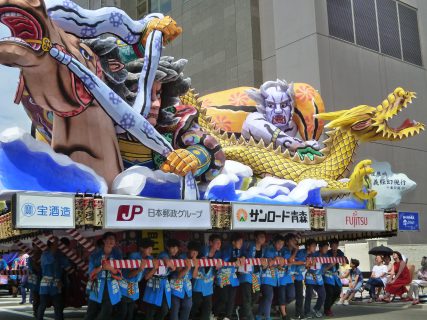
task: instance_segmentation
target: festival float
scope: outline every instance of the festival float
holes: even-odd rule
[[[6,206],[0,217],[0,238],[2,251],[21,250],[31,253],[31,243],[45,250],[47,240],[55,236],[66,236],[75,240],[74,248],[59,247],[79,268],[83,275],[87,270],[86,256],[95,250],[94,240],[106,229],[120,232],[125,253],[132,251],[142,235],[157,238],[158,250],[162,247],[163,237],[173,236],[184,241],[203,238],[208,233],[221,231],[225,238],[232,231],[298,232],[302,244],[309,236],[323,241],[333,237],[344,240],[394,236],[397,232],[397,208],[402,194],[415,188],[416,183],[403,174],[393,173],[389,164],[365,160],[352,164],[359,143],[383,140],[399,141],[421,133],[425,124],[407,120],[398,128],[391,128],[389,121],[410,105],[416,93],[397,87],[376,107],[363,104],[328,113],[320,93],[309,84],[287,82],[283,80],[267,81],[258,88],[241,87],[199,96],[184,70],[187,60],[162,55],[162,48],[182,32],[172,18],[152,13],[137,22],[117,8],[86,10],[69,0],[6,1],[0,0],[1,22],[11,30],[11,36],[0,41],[0,64],[21,69],[15,102],[23,106],[32,123],[32,134],[12,127],[0,133],[0,195]]]

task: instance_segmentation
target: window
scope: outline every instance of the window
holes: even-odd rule
[[[356,33],[356,43],[360,45],[376,51],[380,50],[379,49],[377,26],[375,4],[375,0],[353,0],[354,16],[354,22]]]
[[[422,60],[418,26],[417,13],[415,9],[394,0],[327,0],[329,31],[330,35],[356,44],[387,55],[418,65],[422,66]]]
[[[377,0],[378,18],[381,52],[388,55],[401,59],[401,45],[399,31],[398,17],[397,8],[396,4],[394,0]]]
[[[136,7],[137,13],[137,17],[138,19],[142,19],[145,15],[147,15],[149,11],[148,4],[148,0],[137,0],[137,9]]]
[[[150,12],[157,12],[165,14],[171,11],[172,8],[171,4],[171,0],[150,0]]]
[[[403,58],[404,60],[418,65],[422,65],[421,51],[420,44],[418,28],[417,14],[415,10],[401,4],[399,4],[400,29],[401,31],[402,44]]]
[[[329,27],[329,33],[334,36],[338,38],[352,42],[354,42],[354,34],[352,17],[351,0],[328,0],[327,3]]]

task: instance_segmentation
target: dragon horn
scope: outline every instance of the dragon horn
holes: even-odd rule
[[[248,89],[250,90],[246,90],[247,95],[258,104],[263,105],[264,101],[264,99],[261,92],[259,90],[255,89]]]
[[[330,121],[334,120],[340,117],[345,114],[347,110],[342,110],[340,111],[330,112],[322,113],[314,115],[317,119],[323,120]]]

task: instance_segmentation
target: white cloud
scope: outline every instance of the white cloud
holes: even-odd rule
[[[18,84],[19,74],[19,69],[7,67],[0,64],[0,132],[10,127],[19,127],[28,132],[30,132],[31,126],[31,122],[26,114],[22,105],[17,105],[13,102]],[[0,38],[2,38],[10,35],[9,29],[3,25],[0,24]]]

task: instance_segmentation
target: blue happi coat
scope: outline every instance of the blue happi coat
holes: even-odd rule
[[[42,253],[41,260],[41,274],[40,289],[39,293],[42,295],[54,295],[61,294],[62,290],[62,286],[61,281],[64,269],[70,265],[68,259],[62,254],[58,252],[54,253],[48,250]]]
[[[98,303],[102,302],[103,293],[105,289],[105,285],[107,284],[109,297],[112,305],[117,304],[121,299],[121,293],[119,283],[120,282],[112,277],[111,272],[103,270],[97,274],[96,279],[92,282],[91,287],[89,291],[89,299]],[[90,256],[89,263],[89,274],[91,274],[94,269],[99,267],[102,265],[102,261],[106,258],[103,249],[99,249]],[[117,250],[113,250],[109,256],[109,260],[122,259],[122,254]]]
[[[304,265],[293,265],[292,268],[292,272],[295,278],[295,281],[303,281],[304,279],[304,273],[306,269],[306,266]],[[306,256],[307,254],[306,249],[299,249],[295,257],[295,261],[306,261]]]
[[[123,269],[122,273],[123,277],[121,281],[119,281],[120,288],[122,296],[128,297],[134,301],[138,300],[140,295],[139,290],[139,283],[144,275],[146,271],[146,269],[134,276],[129,278],[129,275],[132,269]],[[140,252],[134,252],[129,255],[129,259],[134,260],[141,260],[142,256]]]
[[[28,283],[28,287],[30,290],[38,292],[40,289],[40,284],[41,276],[40,272],[37,272],[34,267],[36,262],[34,261],[33,257],[29,257],[28,260],[28,268],[29,272]]]
[[[167,268],[165,274],[160,276],[154,276],[146,282],[147,283],[144,294],[143,301],[147,303],[155,305],[159,307],[162,305],[163,299],[166,296],[167,303],[170,309],[171,303],[171,289],[168,277],[171,271]],[[170,258],[168,252],[163,252],[159,254],[158,259]]]
[[[173,295],[181,299],[182,299],[186,296],[188,297],[192,297],[192,285],[191,280],[192,278],[193,268],[190,268],[183,278],[178,278],[178,271],[173,272],[171,275],[170,281],[171,291],[172,295]],[[180,259],[187,259],[187,255],[186,254],[182,254],[179,258]]]
[[[213,288],[215,276],[215,267],[199,267],[198,272],[197,278],[193,280],[193,291],[202,293],[203,296],[209,296],[213,294]],[[208,257],[209,253],[209,245],[203,249],[201,256],[203,258]],[[221,258],[221,252],[217,250],[212,258],[217,258],[217,259]]]
[[[6,270],[8,268],[8,264],[7,263],[4,259],[0,259],[0,271]]]
[[[15,258],[11,263],[11,268],[12,270],[16,270],[18,269],[19,261],[19,257]],[[18,280],[18,275],[10,275],[9,278],[11,280]]]
[[[312,267],[307,270],[306,275],[305,283],[311,285],[322,285],[324,284],[323,277],[323,265],[317,262],[315,267]],[[306,256],[309,257],[317,257],[321,256],[318,250],[314,253]]]
[[[338,269],[336,268],[336,264],[333,264],[332,268],[328,269],[330,270],[325,270],[323,276],[324,283],[327,284],[342,287],[342,283],[340,278],[339,275]],[[344,257],[344,253],[340,250],[338,250],[337,253],[337,257]],[[333,257],[332,249],[331,251],[330,249],[327,253],[328,258],[329,257]],[[323,267],[329,266],[329,264],[328,264]]]
[[[279,279],[279,285],[281,286],[294,283],[293,282],[292,273],[292,266],[290,265],[285,265],[285,266],[281,268],[279,266],[279,275],[281,275]],[[285,246],[282,250],[282,254],[281,256],[287,260],[292,256],[292,252],[287,248]],[[282,271],[284,272],[280,272],[280,269],[284,270]]]
[[[234,266],[230,267],[221,267],[218,272],[216,276],[216,285],[222,288],[223,287],[230,285],[233,287],[239,286],[239,281],[236,273],[238,269]],[[241,249],[236,249],[229,247],[223,250],[221,254],[221,258],[226,262],[235,262],[238,258],[242,257],[242,253]]]
[[[253,281],[253,276],[256,276],[258,280],[258,283],[260,283],[260,276],[262,268],[261,266],[258,266],[258,272],[255,272],[253,266],[249,267],[248,271],[239,273],[238,278],[240,283],[252,283]],[[250,242],[248,246],[243,249],[243,256],[247,258],[255,258],[256,254],[256,247],[255,242]],[[266,248],[264,245],[261,249],[261,257],[258,258],[264,258],[265,256]]]
[[[269,267],[261,271],[261,284],[264,285],[268,285],[276,287],[279,286],[279,282],[281,277],[283,277],[284,273],[283,268],[280,268],[281,270],[278,268],[274,266],[275,267]],[[265,258],[272,259],[273,259],[277,257],[282,257],[283,252],[282,250],[278,251],[272,246],[267,249],[265,254]]]

